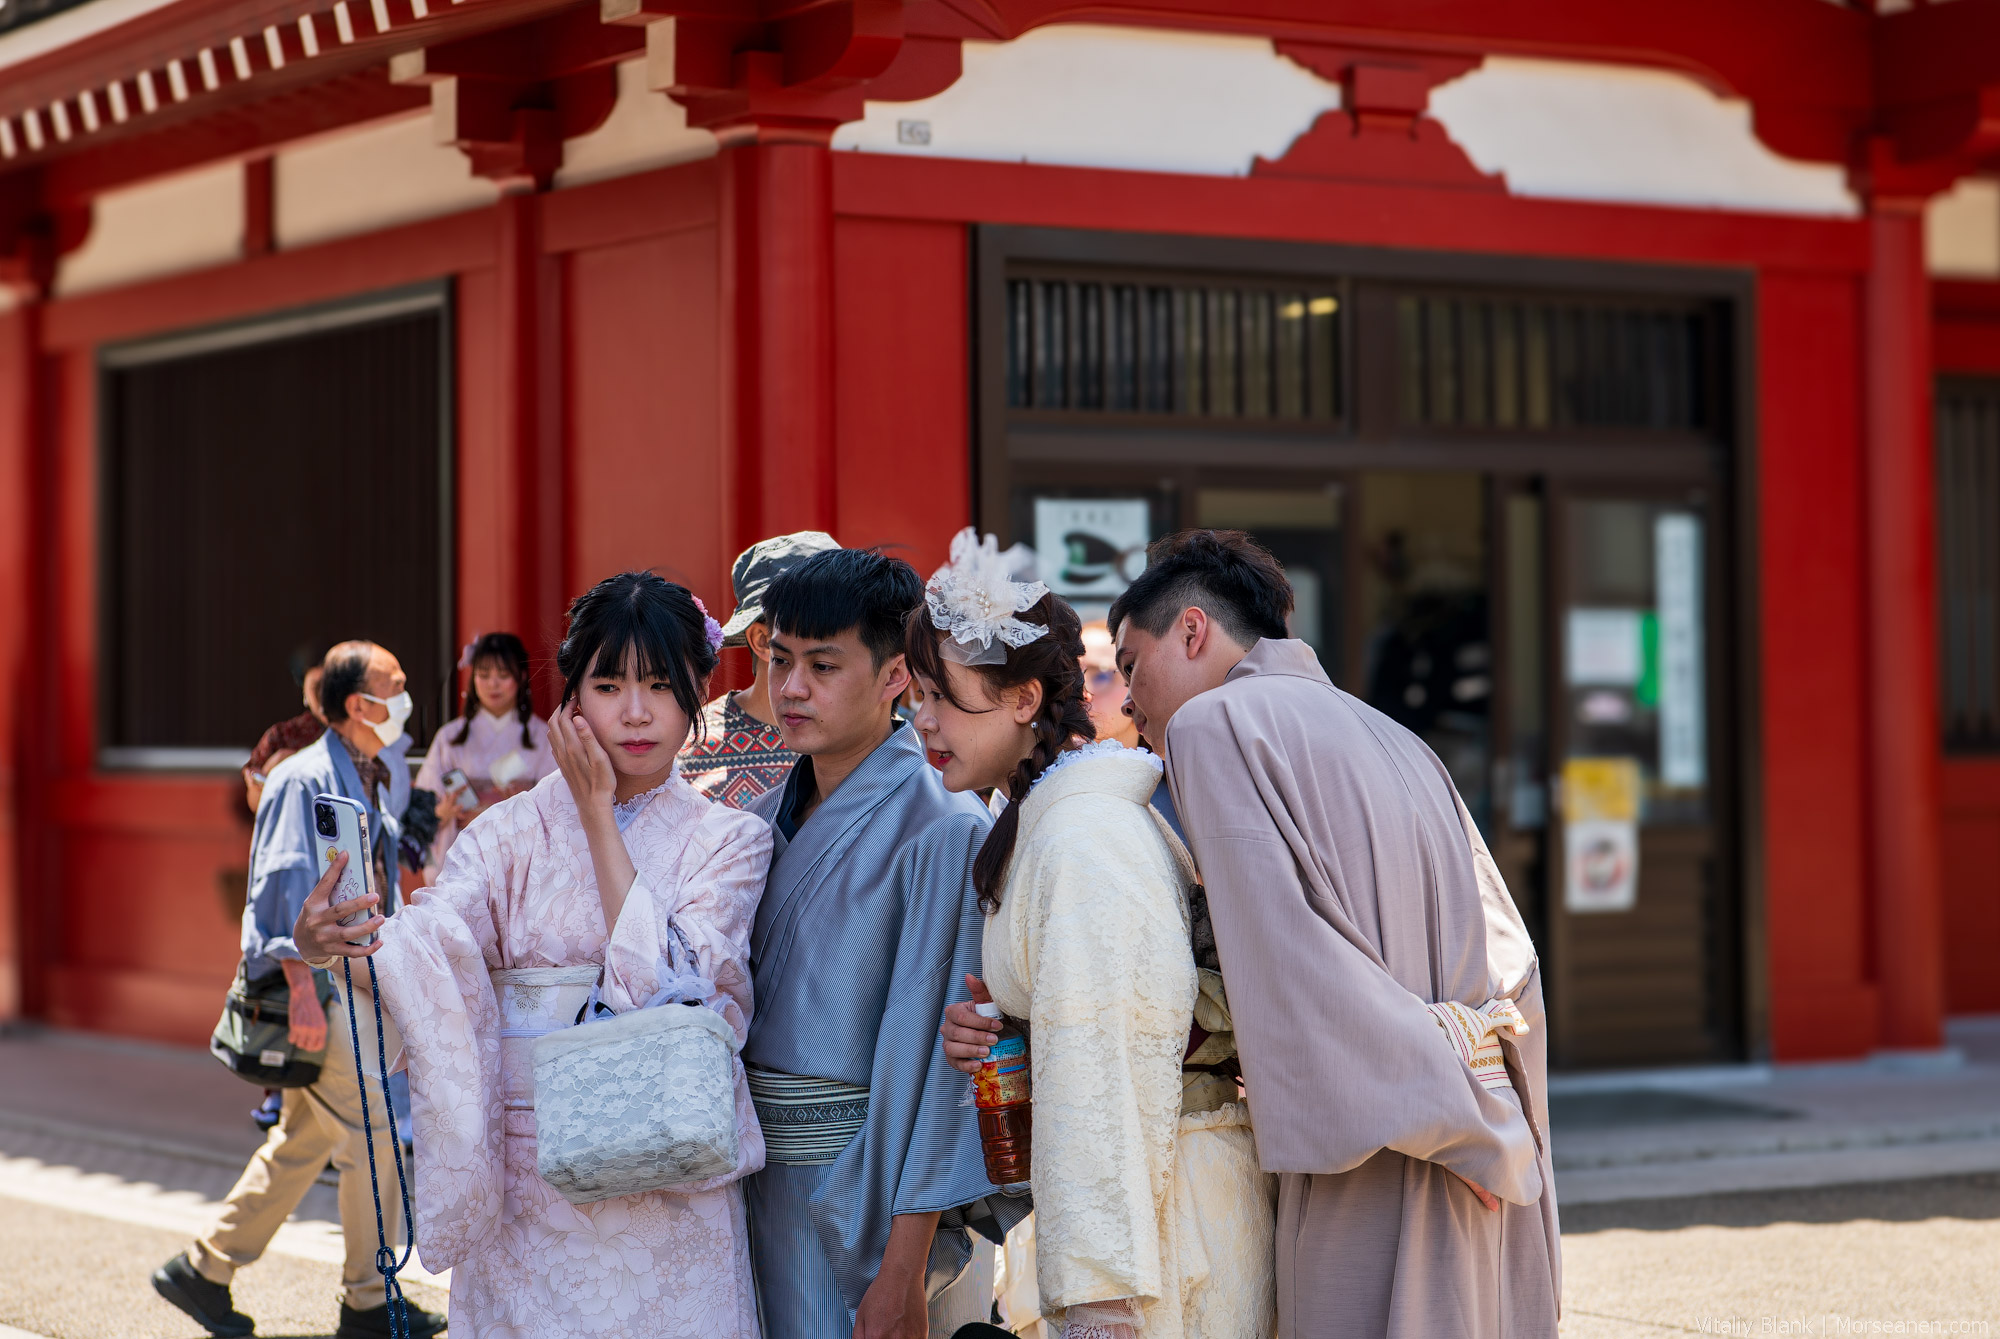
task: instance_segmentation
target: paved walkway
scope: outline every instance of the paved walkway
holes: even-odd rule
[[[1550,1083],[1560,1201],[1565,1206],[1635,1199],[1920,1178],[2000,1170],[2000,1018],[1955,1020],[1949,1030],[1950,1049],[1939,1055],[1881,1057],[1858,1064],[1720,1067],[1708,1070],[1559,1077]]]
[[[17,1339],[10,1326],[37,1339],[200,1339],[202,1330],[152,1292],[149,1272],[206,1227],[262,1137],[248,1119],[260,1090],[228,1074],[205,1052],[64,1033],[0,1036],[0,1261],[0,1339]],[[330,1335],[338,1314],[341,1239],[332,1176],[327,1174],[280,1230],[265,1258],[237,1275],[237,1305],[257,1319],[261,1336]],[[448,1279],[424,1272],[414,1259],[409,1274],[411,1299],[441,1310]]]
[[[1996,1333],[2000,1309],[2000,1019],[1955,1023],[1950,1054],[1895,1062],[1561,1078],[1553,1086],[1555,1145],[1564,1232],[1566,1338],[1688,1334]],[[226,1074],[206,1053],[62,1033],[0,1036],[0,1299],[0,1339],[201,1339],[199,1330],[150,1291],[149,1271],[203,1229],[260,1138],[247,1119],[258,1090]],[[336,1320],[340,1240],[332,1186],[316,1186],[263,1260],[239,1274],[236,1297],[266,1336],[324,1336]],[[442,1277],[421,1275],[410,1291],[424,1306],[443,1307]]]

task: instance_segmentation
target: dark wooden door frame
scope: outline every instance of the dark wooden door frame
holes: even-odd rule
[[[971,512],[983,529],[1005,529],[1011,451],[1024,448],[1029,458],[1189,464],[1222,446],[1232,462],[1350,473],[1364,469],[1461,469],[1534,480],[1711,482],[1711,551],[1726,538],[1722,604],[1707,622],[1731,643],[1711,649],[1712,683],[1732,704],[1734,737],[1726,750],[1711,752],[1711,784],[1725,783],[1732,800],[1734,915],[1737,963],[1727,970],[1737,990],[1742,1053],[1751,1060],[1769,1055],[1768,982],[1762,811],[1760,596],[1757,466],[1756,273],[1748,270],[1606,260],[1454,253],[1147,233],[977,225],[972,228]],[[1344,422],[1336,431],[1273,433],[1115,423],[1010,426],[1005,394],[1005,281],[1014,263],[1347,283],[1351,297],[1343,346],[1350,377]],[[1392,361],[1378,331],[1361,329],[1369,289],[1384,285],[1451,286],[1496,292],[1701,298],[1720,307],[1716,437],[1697,439],[1600,431],[1553,433],[1383,430],[1381,366]],[[1544,511],[1545,541],[1554,531],[1552,511]]]

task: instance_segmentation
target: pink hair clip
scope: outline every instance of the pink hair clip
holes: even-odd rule
[[[472,655],[483,634],[476,631],[469,642],[462,648],[460,657],[458,661],[458,669],[472,669]]]

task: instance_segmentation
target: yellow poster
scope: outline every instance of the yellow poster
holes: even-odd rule
[[[1639,859],[1638,826],[1641,775],[1637,760],[1629,757],[1572,758],[1565,762],[1562,778],[1565,860],[1565,909],[1574,913],[1623,912],[1635,908]]]
[[[1639,814],[1641,775],[1638,760],[1630,757],[1575,757],[1565,761],[1562,780],[1564,818],[1570,822],[1597,820],[1636,822]]]

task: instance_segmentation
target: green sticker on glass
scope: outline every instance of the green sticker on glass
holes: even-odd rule
[[[1640,707],[1657,708],[1660,694],[1660,650],[1659,621],[1657,612],[1648,610],[1640,615],[1641,657],[1641,674],[1635,689],[1635,698]]]

